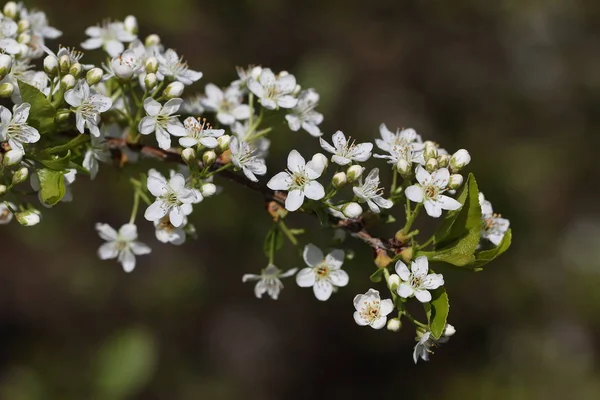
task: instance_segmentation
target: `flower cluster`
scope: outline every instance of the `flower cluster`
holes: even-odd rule
[[[137,219],[143,208],[143,219],[159,243],[181,245],[194,236],[193,213],[204,200],[222,192],[215,181],[223,175],[262,194],[268,202],[268,217],[273,223],[265,238],[266,265],[259,274],[244,274],[242,282],[255,281],[255,296],[277,299],[283,288],[282,279],[294,277],[298,287],[311,288],[316,300],[327,301],[334,295],[348,299],[352,252],[344,240],[347,235],[361,240],[373,250],[376,269],[370,280],[386,284],[382,291],[373,288],[354,296],[354,321],[361,326],[399,331],[404,320],[414,324],[418,336],[413,358],[427,360],[433,348],[448,340],[455,330],[447,321],[449,307],[444,277],[431,269],[434,261],[478,271],[510,246],[509,221],[494,213],[491,204],[483,197],[472,174],[462,175],[471,158],[464,148],[451,154],[432,141],[424,141],[414,129],[399,129],[394,133],[381,123],[378,138],[356,140],[336,129],[324,137],[321,127],[325,117],[317,110],[320,97],[315,89],[302,87],[291,73],[255,66],[238,69],[236,78],[227,85],[205,84],[199,94],[186,93],[204,74],[189,66],[180,54],[164,45],[157,34],[140,37],[136,17],[128,16],[122,21],[112,20],[87,28],[80,48],[104,53],[107,62],[98,66],[84,63],[84,54],[73,48],[55,47],[45,40],[58,38],[61,32],[50,26],[43,12],[27,10],[23,5],[8,1],[0,18],[0,97],[12,100],[11,107],[0,106],[0,224],[8,224],[14,219],[26,227],[40,223],[42,213],[35,204],[48,208],[74,200],[70,189],[78,176],[87,175],[93,180],[106,166],[119,165],[129,176],[133,197],[130,219],[117,230],[101,221],[95,227],[103,243],[98,250],[100,260],[115,259],[127,273],[134,270],[137,256],[150,254],[151,248],[138,239]],[[268,174],[267,162],[271,140],[285,140],[286,136],[303,129],[315,150],[310,158],[291,148],[285,165],[274,165],[277,174]],[[325,251],[304,239],[304,229],[294,229],[287,218],[291,212],[317,216],[321,225],[331,233],[336,248]],[[286,240],[301,253],[305,267],[276,268],[276,256]],[[439,229],[425,241],[413,227],[423,208],[427,216],[443,220]],[[379,223],[397,224],[395,237],[385,241],[374,236],[367,230]],[[140,176],[126,167],[143,157],[150,158],[158,164]],[[421,322],[408,311],[407,302],[422,304],[427,321]],[[42,69],[36,70],[35,60],[43,57]],[[175,163],[177,167],[161,169],[165,163]],[[380,165],[366,165],[379,159]]]

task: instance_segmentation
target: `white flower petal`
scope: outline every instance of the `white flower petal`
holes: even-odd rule
[[[330,281],[322,279],[317,281],[316,281],[313,287],[313,291],[317,299],[321,301],[325,301],[330,298],[333,291],[333,286]]]
[[[316,277],[314,272],[312,268],[305,268],[301,270],[296,274],[296,281],[299,287],[310,287],[314,285],[316,280]]]
[[[303,257],[306,264],[311,267],[314,267],[321,263],[324,259],[324,255],[322,251],[316,246],[310,243],[304,247],[303,253]]]

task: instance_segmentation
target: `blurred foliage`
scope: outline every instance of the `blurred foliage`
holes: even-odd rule
[[[121,18],[130,13],[138,16],[142,34],[157,33],[205,75],[197,88],[211,81],[224,86],[235,77],[234,65],[261,64],[295,73],[304,87],[315,87],[321,94],[327,136],[340,129],[361,141],[376,137],[378,124],[411,128],[451,150],[466,147],[474,157],[470,167],[487,198],[511,221],[514,233],[512,249],[479,274],[442,268],[453,303],[449,319],[458,333],[433,356],[431,362],[414,366],[411,357],[415,334],[407,326],[396,335],[357,327],[352,318],[352,297],[372,285],[366,277],[374,270],[369,250],[355,243],[356,257],[346,264],[352,281],[324,305],[289,280],[278,302],[254,299],[251,286],[240,283],[243,272],[257,272],[267,264],[261,249],[270,224],[259,197],[225,181],[223,194],[204,201],[193,216],[200,238],[179,248],[156,243],[151,224],[141,223],[141,239],[153,245],[152,257],[142,257],[134,273],[125,275],[117,263],[101,262],[93,255],[100,242],[92,226],[99,220],[115,225],[127,220],[131,194],[125,173],[108,168],[101,171],[97,180],[74,186],[75,208],[58,206],[44,214],[44,223],[32,228],[2,227],[3,265],[0,274],[0,398],[14,400],[107,398],[156,399],[349,399],[405,397],[447,399],[599,399],[600,297],[596,288],[600,281],[600,223],[597,154],[600,123],[600,2],[587,0],[419,1],[283,1],[105,0],[101,1],[39,0],[26,2],[46,10],[52,23],[66,33],[56,44],[75,45],[84,39],[83,29],[106,18]],[[318,145],[300,133],[289,133],[283,122],[268,165],[271,172],[280,169],[291,147],[314,152]],[[310,240],[324,247],[329,243],[328,232],[319,231],[317,222],[293,217],[294,225],[318,231]],[[296,253],[287,243],[275,262],[283,268],[303,266]]]

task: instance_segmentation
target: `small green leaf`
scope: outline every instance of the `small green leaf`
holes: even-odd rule
[[[443,334],[447,323],[447,319],[449,312],[449,302],[445,287],[440,287],[440,288],[430,291],[432,296],[431,302],[423,304],[425,309],[429,323],[431,333],[435,339],[439,339]]]
[[[97,356],[96,363],[95,385],[100,398],[120,400],[134,397],[149,381],[155,371],[157,355],[154,338],[146,330],[138,328],[129,328],[108,339],[99,351]]]
[[[70,168],[71,164],[70,160],[71,156],[70,150],[68,150],[66,155],[62,157],[54,157],[44,160],[39,160],[39,162],[48,168],[55,170],[62,170]]]
[[[37,171],[37,175],[40,183],[40,193],[42,202],[48,205],[54,205],[62,199],[65,193],[64,175],[62,171],[58,171],[51,169],[44,168]]]
[[[372,275],[371,273],[370,279],[372,282],[377,283],[381,282],[383,278],[383,274],[384,268],[378,268]]]
[[[55,122],[56,110],[43,93],[33,86],[22,81],[18,81],[18,85],[23,102],[31,104],[31,107],[27,123],[31,126],[37,129],[40,134],[44,134],[49,133],[55,130]]]
[[[326,209],[322,207],[318,207],[314,209],[314,210],[322,226],[326,226],[330,223],[329,222],[330,215]]]
[[[273,254],[277,251],[282,248],[284,243],[284,239],[278,225],[273,225],[273,226],[266,235],[263,248],[264,254],[269,258],[272,251]]]
[[[481,251],[475,254],[476,260],[471,266],[477,269],[495,259],[506,251],[510,247],[512,240],[512,233],[510,228],[505,234],[502,240],[499,245],[492,249]]]

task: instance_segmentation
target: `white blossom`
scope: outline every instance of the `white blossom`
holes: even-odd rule
[[[214,129],[207,123],[205,118],[201,120],[191,117],[189,117],[184,121],[185,135],[179,139],[179,144],[184,147],[192,147],[200,144],[208,148],[216,148],[218,144],[217,138],[224,134],[224,129]]]
[[[291,113],[285,116],[290,130],[297,131],[301,128],[308,132],[310,134],[315,137],[321,136],[322,134],[319,127],[323,120],[323,115],[315,110],[315,108],[318,104],[319,100],[319,94],[313,89],[307,89],[299,93],[297,105],[291,110]]]
[[[257,298],[262,298],[263,293],[267,293],[273,300],[277,300],[279,294],[284,287],[280,279],[292,276],[296,273],[297,269],[295,268],[289,270],[285,272],[283,272],[273,264],[269,264],[265,269],[263,269],[260,275],[252,274],[245,274],[242,278],[242,282],[253,281],[258,281],[255,286],[254,291]]]
[[[157,52],[155,55],[158,61],[159,65],[157,76],[161,81],[166,77],[171,78],[184,84],[185,85],[190,85],[198,80],[203,76],[202,72],[194,71],[188,68],[187,64],[178,55],[174,50],[168,49],[162,54]]]
[[[0,50],[6,53],[15,55],[21,53],[21,48],[20,44],[16,40],[17,35],[18,27],[17,23],[11,19],[0,15]]]
[[[426,256],[421,256],[413,260],[410,269],[401,261],[397,261],[395,268],[396,272],[402,281],[398,287],[397,291],[399,296],[403,298],[408,298],[414,296],[422,303],[430,302],[432,298],[430,291],[438,288],[444,285],[444,280],[442,274],[429,274],[428,260]]]
[[[133,76],[141,73],[144,66],[141,60],[136,55],[133,49],[127,49],[122,54],[113,58],[109,64],[108,68],[109,74],[104,76],[105,80],[113,76],[124,80],[128,80]]]
[[[425,161],[423,154],[424,145],[421,138],[414,129],[407,129],[399,130],[395,133],[390,132],[385,124],[380,124],[380,134],[383,139],[375,139],[376,145],[382,150],[388,153],[384,155],[375,154],[374,157],[387,159],[390,164],[397,164],[404,160],[408,165],[409,170],[412,163],[418,163],[424,165]]]
[[[454,326],[447,324],[444,331],[443,335],[438,339],[436,339],[432,336],[430,331],[423,332],[421,336],[416,338],[417,340],[413,353],[413,359],[416,365],[420,357],[424,361],[429,361],[429,355],[434,353],[433,352],[432,348],[437,347],[441,344],[448,342],[450,337],[456,332]]]
[[[246,104],[242,104],[243,96],[238,86],[231,86],[223,90],[211,83],[206,85],[205,92],[206,96],[201,99],[202,104],[206,110],[216,112],[216,117],[219,122],[224,125],[231,125],[236,121],[247,120],[250,116],[250,107]]]
[[[49,26],[46,14],[41,11],[28,11],[23,7],[20,12],[20,18],[29,21],[31,30],[34,35],[39,37],[43,39],[56,39],[62,35],[61,31],[53,27]],[[43,40],[41,43],[43,44]]]
[[[180,227],[183,223],[185,216],[190,214],[192,210],[192,204],[198,201],[197,193],[192,189],[186,186],[185,177],[180,174],[176,174],[172,175],[169,181],[156,171],[151,170],[148,175],[147,182],[147,187],[151,194],[156,197],[155,202],[148,207],[145,212],[145,218],[150,221],[155,221],[159,220],[168,214],[171,224],[175,227]]]
[[[246,177],[253,182],[257,182],[258,180],[255,175],[264,175],[268,171],[264,159],[257,157],[253,155],[254,152],[246,142],[241,141],[236,137],[232,137],[229,144],[229,148],[231,151],[231,160],[236,167],[241,168]]]
[[[92,136],[90,146],[86,152],[82,164],[82,166],[88,170],[90,174],[90,179],[95,179],[99,169],[99,162],[107,163],[111,161],[111,157],[106,140],[104,138]]]
[[[300,270],[296,276],[296,282],[301,287],[312,287],[316,298],[322,301],[328,300],[333,292],[335,287],[342,287],[347,285],[349,281],[349,277],[347,273],[341,269],[344,259],[344,251],[336,249],[324,256],[323,252],[317,247],[312,244],[307,244],[304,249],[303,254],[304,261],[310,267]]]
[[[320,200],[326,195],[323,186],[315,180],[320,177],[325,166],[322,163],[312,160],[307,163],[297,150],[293,150],[289,153],[287,162],[288,170],[277,174],[271,178],[267,185],[271,190],[284,190],[288,191],[285,203],[285,208],[289,211],[296,211],[302,206],[305,196],[313,200]]]
[[[83,79],[78,82],[74,88],[66,91],[64,97],[65,101],[71,106],[76,115],[76,127],[80,133],[84,133],[86,125],[93,136],[100,137],[100,132],[98,126],[100,119],[100,114],[109,110],[112,105],[112,100],[108,97],[98,93],[91,94],[89,84]]]
[[[343,132],[338,130],[332,137],[333,146],[321,138],[319,138],[321,147],[328,152],[334,154],[331,159],[331,161],[341,166],[347,165],[353,162],[362,162],[366,161],[370,158],[373,145],[372,143],[362,143],[356,144],[353,142],[348,142]]]
[[[153,222],[155,227],[155,233],[156,237],[160,242],[165,243],[170,243],[174,245],[180,245],[184,243],[186,239],[186,233],[184,228],[187,223],[187,218],[185,218],[181,226],[176,227],[170,222],[170,218],[167,214],[165,216]]]
[[[236,69],[239,79],[232,82],[232,84],[238,87],[242,90],[247,88],[247,84],[250,79],[258,79],[262,71],[262,67],[258,66],[253,66],[251,65],[246,68],[236,67]]]
[[[416,177],[418,184],[407,187],[405,191],[406,197],[410,200],[417,203],[423,203],[428,215],[436,218],[441,216],[442,210],[458,210],[462,205],[456,200],[443,194],[448,188],[450,174],[447,168],[441,168],[431,174],[419,165],[416,170]]]
[[[296,80],[294,76],[289,74],[280,74],[276,77],[270,69],[263,68],[258,78],[250,78],[247,83],[248,88],[252,93],[258,97],[262,106],[267,109],[273,110],[279,107],[284,108],[292,108],[296,106],[298,101],[292,94],[296,86]]]
[[[231,126],[231,132],[238,137],[238,139],[245,142],[249,144],[251,150],[255,151],[254,156],[265,159],[267,157],[270,144],[270,140],[264,137],[253,138],[253,132],[251,132],[249,122],[245,121],[244,123],[236,122]]]
[[[2,225],[10,223],[13,218],[13,214],[11,210],[12,207],[12,209],[16,209],[15,205],[12,203],[8,202],[8,206],[5,202],[0,202],[0,225]]]
[[[379,187],[379,172],[378,168],[373,168],[362,183],[362,177],[360,185],[353,187],[353,192],[357,197],[368,205],[372,212],[379,213],[381,208],[388,209],[393,206],[393,202],[382,197],[383,189]]]
[[[502,218],[500,214],[494,214],[491,203],[485,199],[484,195],[480,191],[479,196],[479,202],[481,206],[482,214],[482,224],[481,237],[488,240],[497,246],[500,244],[510,226],[510,222],[508,219]]]
[[[151,251],[150,247],[138,241],[137,228],[135,224],[126,224],[121,227],[117,233],[110,225],[102,223],[97,223],[96,228],[101,238],[106,241],[98,250],[98,257],[103,260],[117,258],[122,265],[125,272],[130,272],[135,268],[136,262],[135,256],[140,255],[149,254]]]
[[[14,106],[12,114],[5,106],[0,106],[0,142],[8,141],[8,143],[12,149],[24,154],[25,153],[23,145],[26,144],[35,143],[40,140],[40,135],[37,130],[26,123],[31,107],[29,103],[23,103]]]
[[[139,123],[138,129],[141,134],[146,135],[155,132],[157,141],[161,149],[169,149],[171,145],[171,141],[170,134],[181,137],[186,135],[186,131],[183,125],[180,121],[175,113],[179,110],[183,100],[178,98],[168,100],[164,105],[151,98],[147,98],[144,102],[144,108],[147,114]]]
[[[374,329],[380,329],[385,326],[387,319],[387,315],[391,313],[394,309],[394,305],[391,299],[387,299],[381,300],[379,291],[370,288],[365,294],[355,296],[354,301],[354,306],[356,310],[354,313],[354,318],[356,323],[361,326],[369,325]]]
[[[108,22],[100,26],[88,27],[85,32],[90,38],[80,44],[82,48],[88,50],[98,49],[102,47],[108,54],[111,57],[116,57],[124,51],[124,43],[131,42],[137,38],[136,35],[126,30],[122,22]]]

